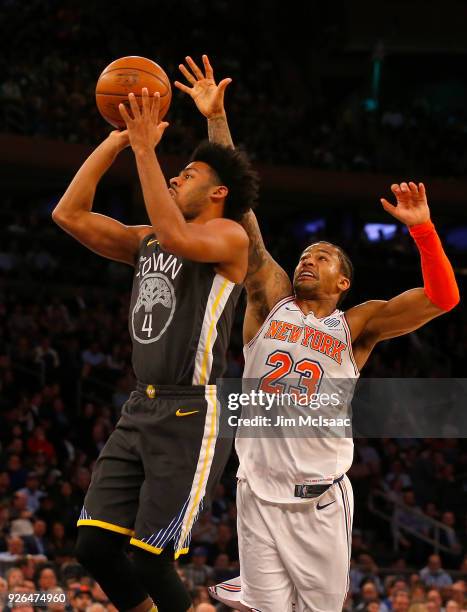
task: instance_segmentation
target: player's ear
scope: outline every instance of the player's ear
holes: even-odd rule
[[[211,193],[211,198],[216,199],[214,200],[218,201],[227,197],[229,191],[227,187],[220,185],[222,186],[218,186],[214,187],[212,192]]]
[[[350,280],[346,277],[341,275],[338,281],[338,287],[340,291],[347,291],[350,287]]]

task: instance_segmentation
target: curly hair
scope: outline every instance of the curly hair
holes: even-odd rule
[[[241,219],[244,213],[256,206],[259,188],[259,178],[257,173],[253,168],[249,159],[244,151],[204,140],[195,150],[191,156],[190,162],[197,161],[206,163],[214,173],[216,182],[227,187],[229,191],[225,201],[224,217],[237,221]]]

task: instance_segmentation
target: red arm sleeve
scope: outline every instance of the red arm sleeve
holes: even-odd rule
[[[448,311],[455,307],[459,303],[460,299],[459,291],[452,266],[444,251],[441,241],[432,222],[428,221],[425,223],[413,226],[409,228],[410,233],[414,240],[420,253],[425,293],[431,302],[443,310]]]

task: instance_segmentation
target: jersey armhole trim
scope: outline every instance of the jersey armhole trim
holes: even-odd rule
[[[342,319],[345,333],[349,350],[349,355],[351,359],[354,370],[356,375],[360,374],[359,368],[358,368],[353,354],[352,341],[350,329],[344,312],[342,312]]]
[[[294,300],[294,295],[282,299],[273,307],[255,335],[250,341],[250,342],[244,345],[244,349],[250,349],[258,338],[265,325],[280,307],[282,307],[284,304]]]

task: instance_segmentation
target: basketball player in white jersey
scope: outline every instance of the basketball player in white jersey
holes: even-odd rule
[[[346,254],[336,245],[322,241],[310,245],[302,252],[291,283],[287,275],[266,250],[253,211],[245,215],[243,224],[250,238],[249,270],[246,281],[247,307],[244,324],[245,360],[244,378],[260,380],[263,392],[291,392],[287,382],[308,392],[322,381],[355,380],[378,342],[409,333],[451,309],[460,301],[454,274],[432,222],[423,184],[403,183],[390,187],[396,198],[396,206],[382,198],[383,209],[407,226],[420,252],[424,287],[409,290],[388,301],[372,300],[344,311],[338,308],[352,284],[352,265]],[[289,612],[294,602],[297,612],[341,612],[348,588],[353,502],[351,485],[345,474],[352,464],[353,440],[343,436],[283,438],[237,437],[236,448],[240,463],[237,497],[241,581],[233,580],[210,589],[213,596],[238,609],[265,612]],[[223,105],[223,95],[229,80],[225,79],[217,87],[208,58],[203,56],[205,73],[189,58],[181,70],[193,87],[175,84],[191,95],[200,111],[208,118],[210,139],[233,146]]]

